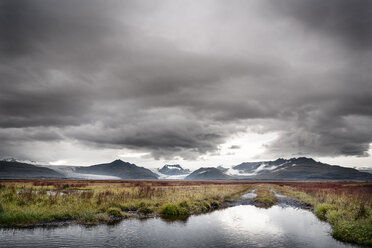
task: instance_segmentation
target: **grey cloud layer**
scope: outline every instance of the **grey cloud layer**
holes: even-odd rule
[[[282,1],[271,1],[268,7],[272,7],[274,11],[286,15],[287,18],[294,18],[311,31],[315,30],[324,34],[332,36],[350,46],[354,49],[360,49],[362,50],[371,48],[372,44],[372,20],[371,16],[372,12],[372,5],[371,1],[362,0],[348,1],[331,0],[327,1],[317,0],[310,1],[306,0],[286,0]]]
[[[25,153],[17,144],[36,141],[49,142],[78,142],[94,149],[101,147],[128,148],[151,152],[153,158],[169,158],[178,156],[193,160],[203,153],[218,151],[218,146],[233,134],[258,125],[262,130],[279,132],[279,138],[267,147],[269,154],[285,156],[294,154],[335,156],[340,155],[365,155],[372,140],[372,77],[370,72],[372,63],[371,44],[372,8],[369,0],[315,1],[311,0],[293,1],[101,1],[35,1],[1,0],[0,5],[0,134],[2,140],[0,154],[21,156]]]

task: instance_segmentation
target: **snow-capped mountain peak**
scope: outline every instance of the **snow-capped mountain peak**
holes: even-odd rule
[[[178,164],[167,165],[169,164],[165,165],[160,169],[158,169],[158,172],[163,174],[166,175],[182,175],[189,174],[190,172],[190,170],[186,169],[184,169]]]

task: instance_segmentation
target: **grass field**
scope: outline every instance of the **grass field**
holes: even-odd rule
[[[29,180],[15,180],[11,181],[0,181],[0,225],[7,226],[17,226],[54,221],[75,220],[87,224],[91,223],[108,222],[112,220],[132,216],[154,216],[158,215],[171,216],[187,215],[207,212],[220,207],[223,203],[236,200],[242,194],[250,189],[250,184],[227,182],[198,182],[176,181],[89,181],[39,180],[35,181]]]
[[[315,182],[271,182],[193,181],[144,181],[90,180],[0,180],[0,226],[24,226],[47,222],[72,220],[87,224],[93,224],[112,221],[132,216],[137,217],[166,216],[185,216],[207,212],[223,207],[236,200],[243,194],[254,189],[258,196],[254,199],[259,207],[268,208],[275,204],[277,200],[273,192],[275,191],[312,206],[317,217],[330,223],[333,229],[332,236],[339,240],[362,245],[372,246],[372,183]]]

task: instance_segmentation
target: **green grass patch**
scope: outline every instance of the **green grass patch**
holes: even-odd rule
[[[120,209],[115,207],[110,207],[112,208],[107,209],[107,214],[112,217],[122,217],[123,215]]]
[[[173,204],[167,203],[169,204],[164,204],[161,208],[160,214],[161,213],[162,215],[171,216],[176,216],[189,215],[189,211],[185,208],[175,204]]]

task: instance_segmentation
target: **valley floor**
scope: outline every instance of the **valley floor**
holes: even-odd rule
[[[313,209],[318,218],[329,222],[333,228],[333,237],[340,240],[361,245],[372,246],[372,183],[314,182],[256,182],[234,181],[144,181],[98,180],[0,180],[0,227],[19,227],[62,223],[66,221],[72,221],[84,224],[93,224],[111,222],[130,217],[148,217],[161,216],[165,218],[180,218],[194,214],[198,214],[229,206],[241,198],[243,194],[254,191],[255,195],[252,201],[256,206],[268,208],[278,202],[278,193],[288,196]]]

